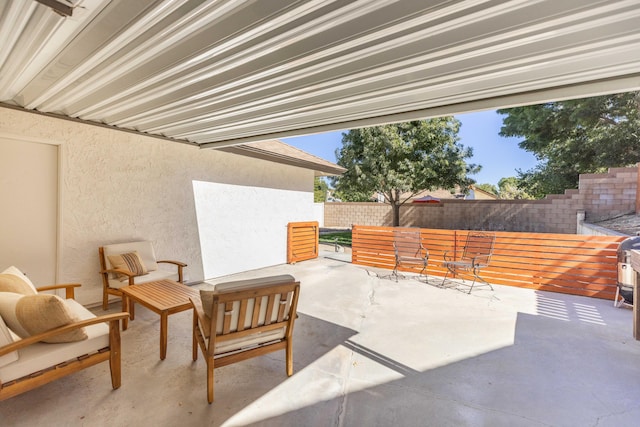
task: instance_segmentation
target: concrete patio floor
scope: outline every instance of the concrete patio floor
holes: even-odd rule
[[[0,403],[0,426],[248,426],[628,426],[637,425],[640,418],[640,343],[632,338],[631,310],[614,308],[609,301],[500,286],[493,292],[485,288],[467,293],[433,286],[440,281],[433,276],[429,285],[410,278],[397,282],[379,276],[390,272],[374,270],[323,257],[293,265],[284,265],[232,276],[236,279],[287,273],[302,281],[298,317],[294,334],[294,376],[286,378],[283,351],[215,370],[215,403],[206,404],[205,360],[191,361],[191,311],[170,316],[168,358],[160,362],[158,349],[159,317],[140,306],[136,309],[136,319],[122,335],[123,387],[112,391],[106,362]],[[112,305],[111,311],[117,311],[119,303]]]

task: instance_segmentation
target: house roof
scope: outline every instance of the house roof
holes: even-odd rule
[[[499,197],[495,194],[484,190],[475,186],[471,186],[475,194],[476,199],[499,199]]]
[[[4,0],[0,6],[0,105],[23,109],[151,135],[208,148],[480,110],[640,89],[640,2],[619,0],[540,1],[496,0],[303,1],[276,0],[251,2],[133,0]]]
[[[346,169],[278,140],[264,141],[220,148],[220,150],[232,153],[265,160],[314,170],[317,176],[331,176],[340,175],[346,171]]]
[[[464,199],[465,195],[461,192],[459,188],[457,188],[453,194],[450,189],[442,189],[426,190],[419,193],[412,197],[412,200],[418,199],[429,196],[437,198],[442,200],[453,199]],[[485,191],[474,186],[471,186],[475,194],[475,199],[499,199],[496,195]]]

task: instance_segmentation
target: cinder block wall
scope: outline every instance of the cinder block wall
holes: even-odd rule
[[[350,227],[354,224],[361,225],[392,226],[392,212],[390,206],[382,203],[339,203],[332,202],[325,203],[324,220],[325,227]]]
[[[507,231],[561,233],[576,233],[576,220],[577,212],[583,209],[586,213],[586,221],[596,221],[635,212],[638,177],[638,167],[613,168],[604,174],[586,174],[580,176],[579,190],[567,190],[563,195],[551,195],[542,200],[445,200],[438,204],[406,204],[400,208],[400,225],[405,226],[442,229],[465,229]],[[325,203],[325,227],[349,227],[354,224],[363,225],[392,226],[392,213],[389,205],[377,203]]]

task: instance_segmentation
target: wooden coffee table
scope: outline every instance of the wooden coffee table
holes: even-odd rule
[[[200,293],[196,290],[192,289],[185,285],[171,280],[159,280],[130,286],[126,286],[120,289],[123,295],[122,300],[122,306],[123,310],[132,314],[131,318],[133,321],[133,305],[129,302],[138,303],[156,313],[160,315],[160,359],[164,360],[166,356],[167,344],[167,337],[168,315],[187,310],[192,307],[189,298],[197,298]],[[126,318],[123,322],[123,330],[127,330],[128,322]]]

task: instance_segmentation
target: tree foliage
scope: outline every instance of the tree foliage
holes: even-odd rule
[[[433,119],[351,130],[343,134],[342,147],[336,151],[337,163],[348,170],[333,182],[343,201],[356,201],[371,200],[377,191],[385,196],[385,201],[393,206],[393,225],[399,225],[399,208],[411,197],[421,191],[438,188],[451,188],[458,184],[464,189],[474,182],[467,176],[478,171],[480,167],[464,162],[473,155],[471,149],[459,144],[457,134],[461,123],[452,117],[442,117]]]
[[[315,177],[314,182],[314,202],[318,203],[325,202],[326,198],[327,198],[328,186],[327,182],[319,177]]]
[[[577,188],[579,174],[601,172],[610,167],[619,167],[634,164],[640,161],[640,116],[639,112],[640,92],[629,92],[595,97],[499,110],[498,113],[506,115],[499,135],[509,137],[524,137],[519,146],[535,155],[540,162],[535,168],[524,172],[518,171],[518,187],[533,196],[540,197],[553,193],[563,193],[565,189]]]
[[[507,199],[511,200],[516,199],[532,199],[534,198],[522,189],[518,187],[518,178],[514,177],[507,177],[502,179],[498,182],[498,186],[499,190],[498,193],[500,199]]]

